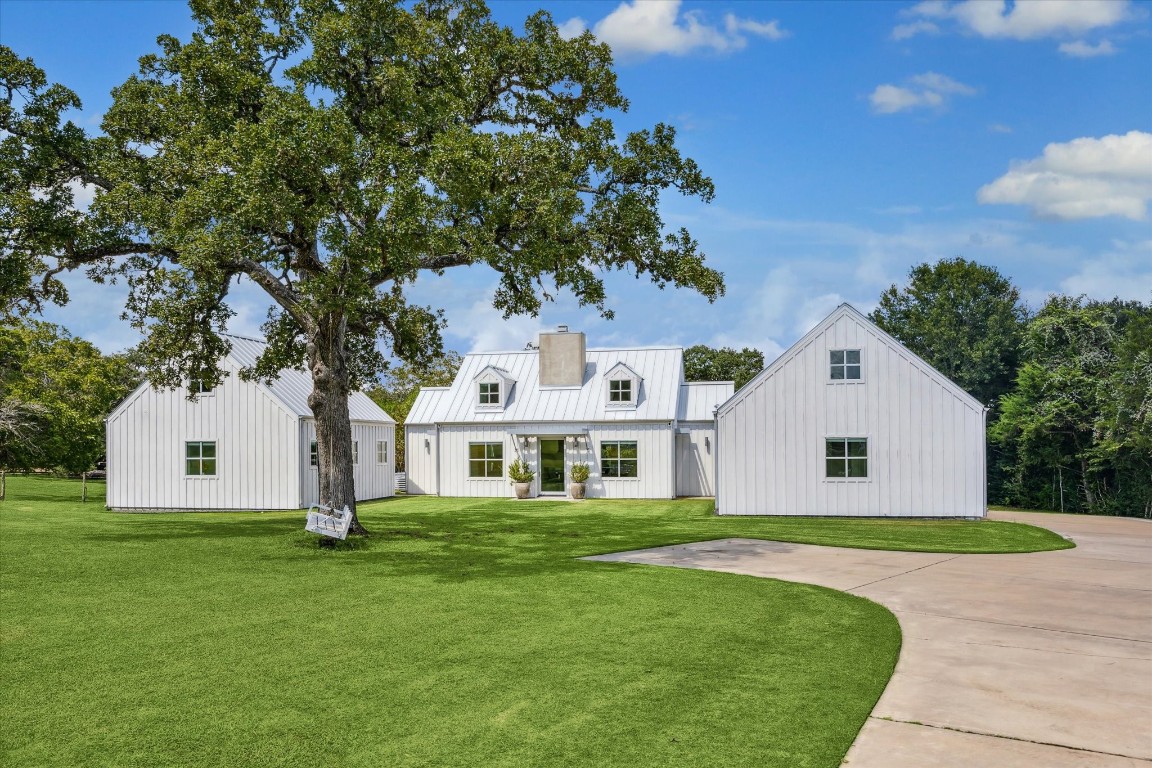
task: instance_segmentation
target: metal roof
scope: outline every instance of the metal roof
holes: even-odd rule
[[[406,420],[410,424],[460,423],[660,421],[671,421],[677,418],[683,374],[683,350],[678,347],[651,347],[630,349],[587,349],[583,383],[577,387],[539,387],[539,350],[469,354],[465,357],[452,386],[447,388],[422,388]],[[488,365],[504,370],[513,382],[504,410],[478,410],[473,378]],[[622,362],[641,378],[636,408],[607,408],[603,374]]]
[[[313,387],[311,376],[302,370],[285,369],[279,372],[277,379],[267,384],[260,382],[263,387],[293,413],[301,417],[314,418],[307,401]],[[383,422],[393,424],[394,420],[362,391],[356,391],[349,395],[349,412],[351,421]],[[229,334],[225,334],[232,347],[229,357],[242,368],[252,368],[267,346],[263,341]]]
[[[677,419],[681,421],[714,421],[714,410],[727,401],[734,394],[734,382],[692,382],[681,385],[678,414]]]

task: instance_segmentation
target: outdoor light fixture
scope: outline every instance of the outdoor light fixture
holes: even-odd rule
[[[705,448],[708,449],[710,448],[710,440],[709,436],[706,435],[704,439]]]

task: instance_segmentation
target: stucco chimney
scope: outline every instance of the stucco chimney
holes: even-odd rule
[[[582,386],[586,360],[586,345],[585,334],[581,332],[569,332],[567,326],[560,326],[557,332],[542,332],[539,336],[539,382],[541,386]]]

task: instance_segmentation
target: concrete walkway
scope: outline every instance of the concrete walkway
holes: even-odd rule
[[[871,599],[889,608],[899,619],[904,641],[895,674],[842,764],[854,768],[1114,768],[1152,765],[1152,522],[1068,515],[992,512],[992,519],[1015,520],[1049,528],[1077,542],[1077,549],[1016,555],[949,555],[834,548],[745,539],[730,539],[587,558],[725,571],[822,585]]]

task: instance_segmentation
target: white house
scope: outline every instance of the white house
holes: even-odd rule
[[[318,477],[315,452],[315,422],[306,400],[313,387],[308,374],[285,369],[271,385],[240,380],[238,370],[254,365],[265,346],[263,342],[229,335],[232,350],[221,365],[228,375],[221,384],[189,401],[186,390],[160,390],[143,383],[107,417],[107,506],[116,509],[262,510],[301,508],[318,501]],[[359,500],[393,496],[395,422],[363,392],[350,395],[356,496]]]
[[[986,509],[985,407],[846,303],[842,305],[722,405],[717,414],[717,512],[728,515],[800,515],[942,517],[984,517]]]
[[[713,491],[714,408],[732,396],[733,382],[685,383],[682,348],[654,347],[630,349],[587,349],[584,333],[570,332],[563,325],[558,332],[540,334],[538,345],[523,351],[467,354],[451,387],[421,389],[405,424],[407,488],[411,494],[506,497],[515,494],[507,475],[508,463],[520,458],[534,470],[533,495],[565,495],[574,463],[588,463],[591,473],[586,488],[587,497],[624,498],[669,498],[682,495],[711,495]]]

